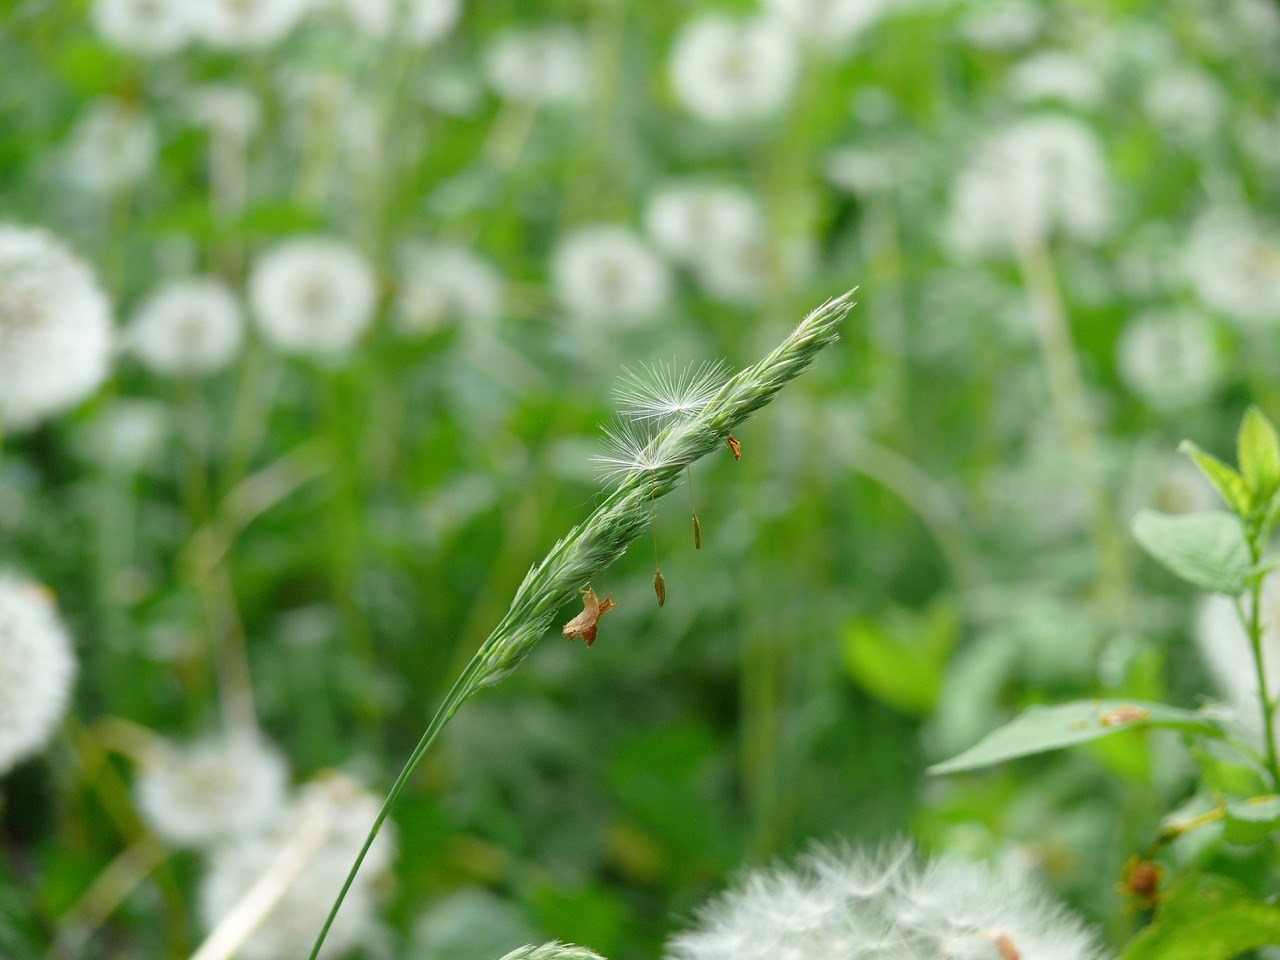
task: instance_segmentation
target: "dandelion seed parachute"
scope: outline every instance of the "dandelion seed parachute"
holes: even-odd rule
[[[7,572],[0,572],[0,775],[46,746],[65,714],[77,666],[70,637],[58,616],[53,599],[46,589],[36,583]]]
[[[624,371],[613,396],[622,417],[662,422],[694,414],[707,406],[717,395],[729,378],[728,369],[723,362],[717,361],[683,368],[659,363]]]
[[[114,343],[109,303],[90,269],[58,239],[45,232],[0,224],[0,423],[9,430],[28,429],[51,416],[71,408],[92,394],[107,376]]]

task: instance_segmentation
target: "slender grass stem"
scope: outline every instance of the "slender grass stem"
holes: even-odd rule
[[[1274,724],[1276,704],[1270,693],[1263,647],[1263,626],[1261,618],[1262,594],[1262,578],[1254,578],[1250,586],[1250,607],[1247,618],[1237,602],[1237,612],[1247,632],[1259,687],[1259,700],[1262,717],[1267,769],[1272,777],[1273,787],[1280,790],[1280,754],[1278,754]],[[1254,537],[1250,537],[1249,548],[1253,565],[1257,565],[1260,559],[1262,547]]]
[[[656,499],[672,491],[687,467],[712,451],[722,449],[726,435],[770,402],[785,385],[804,371],[820,351],[837,339],[836,327],[852,307],[851,291],[814,309],[777,348],[760,361],[728,380],[710,402],[684,419],[670,423],[655,440],[653,449],[663,452],[657,463],[630,472],[587,520],[571,529],[525,577],[504,616],[454,683],[389,792],[312,948],[310,960],[317,958],[332,923],[384,821],[438,734],[468,698],[509,675],[547,632],[564,605],[579,599],[581,588],[621,556],[642,535],[646,522],[653,526]]]

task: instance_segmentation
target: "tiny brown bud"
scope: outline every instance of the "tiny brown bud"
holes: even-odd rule
[[[654,573],[653,584],[657,600],[658,606],[661,607],[665,604],[666,594],[665,581],[659,569]]]

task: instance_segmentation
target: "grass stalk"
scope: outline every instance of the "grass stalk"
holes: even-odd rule
[[[688,466],[714,450],[722,449],[727,435],[772,400],[786,384],[802,373],[821,350],[838,339],[836,328],[853,305],[852,290],[814,309],[773,352],[727,381],[712,401],[685,419],[672,422],[655,439],[661,462],[631,471],[586,521],[572,528],[525,577],[506,613],[452,686],[388,794],[313,946],[309,960],[316,960],[335,917],[385,819],[436,738],[463,703],[480,690],[497,683],[513,671],[551,627],[560,609],[580,599],[580,590],[624,553],[650,523],[654,500],[672,491]]]

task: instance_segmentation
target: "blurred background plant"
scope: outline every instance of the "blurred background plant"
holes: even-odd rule
[[[686,505],[669,497],[656,510],[667,604],[655,607],[649,553],[635,549],[594,586],[617,601],[592,650],[549,637],[510,679],[467,704],[411,786],[329,939],[334,954],[472,959],[558,938],[616,960],[649,957],[736,868],[840,838],[871,847],[896,835],[1041,880],[1118,948],[1150,917],[1115,888],[1128,857],[1148,848],[1170,808],[1196,817],[1217,758],[1185,754],[1174,731],[1125,731],[1072,750],[942,779],[923,773],[1032,704],[1094,698],[1198,706],[1206,696],[1241,700],[1239,635],[1133,546],[1128,521],[1143,506],[1170,513],[1211,508],[1215,493],[1173,450],[1184,437],[1225,455],[1247,403],[1280,415],[1279,9],[1272,0],[902,0],[472,3],[444,0],[10,0],[0,3],[0,368],[0,956],[185,957],[227,923],[251,887],[271,910],[239,946],[243,957],[304,956],[383,794],[446,690],[506,608],[528,567],[606,494],[591,459],[624,367],[754,361],[814,305],[859,283],[861,304],[814,370],[741,431],[742,461],[712,456],[696,476],[703,549],[693,551]],[[1254,898],[1276,889],[1274,845],[1233,846],[1212,823],[1161,852],[1168,870],[1228,877]]]

